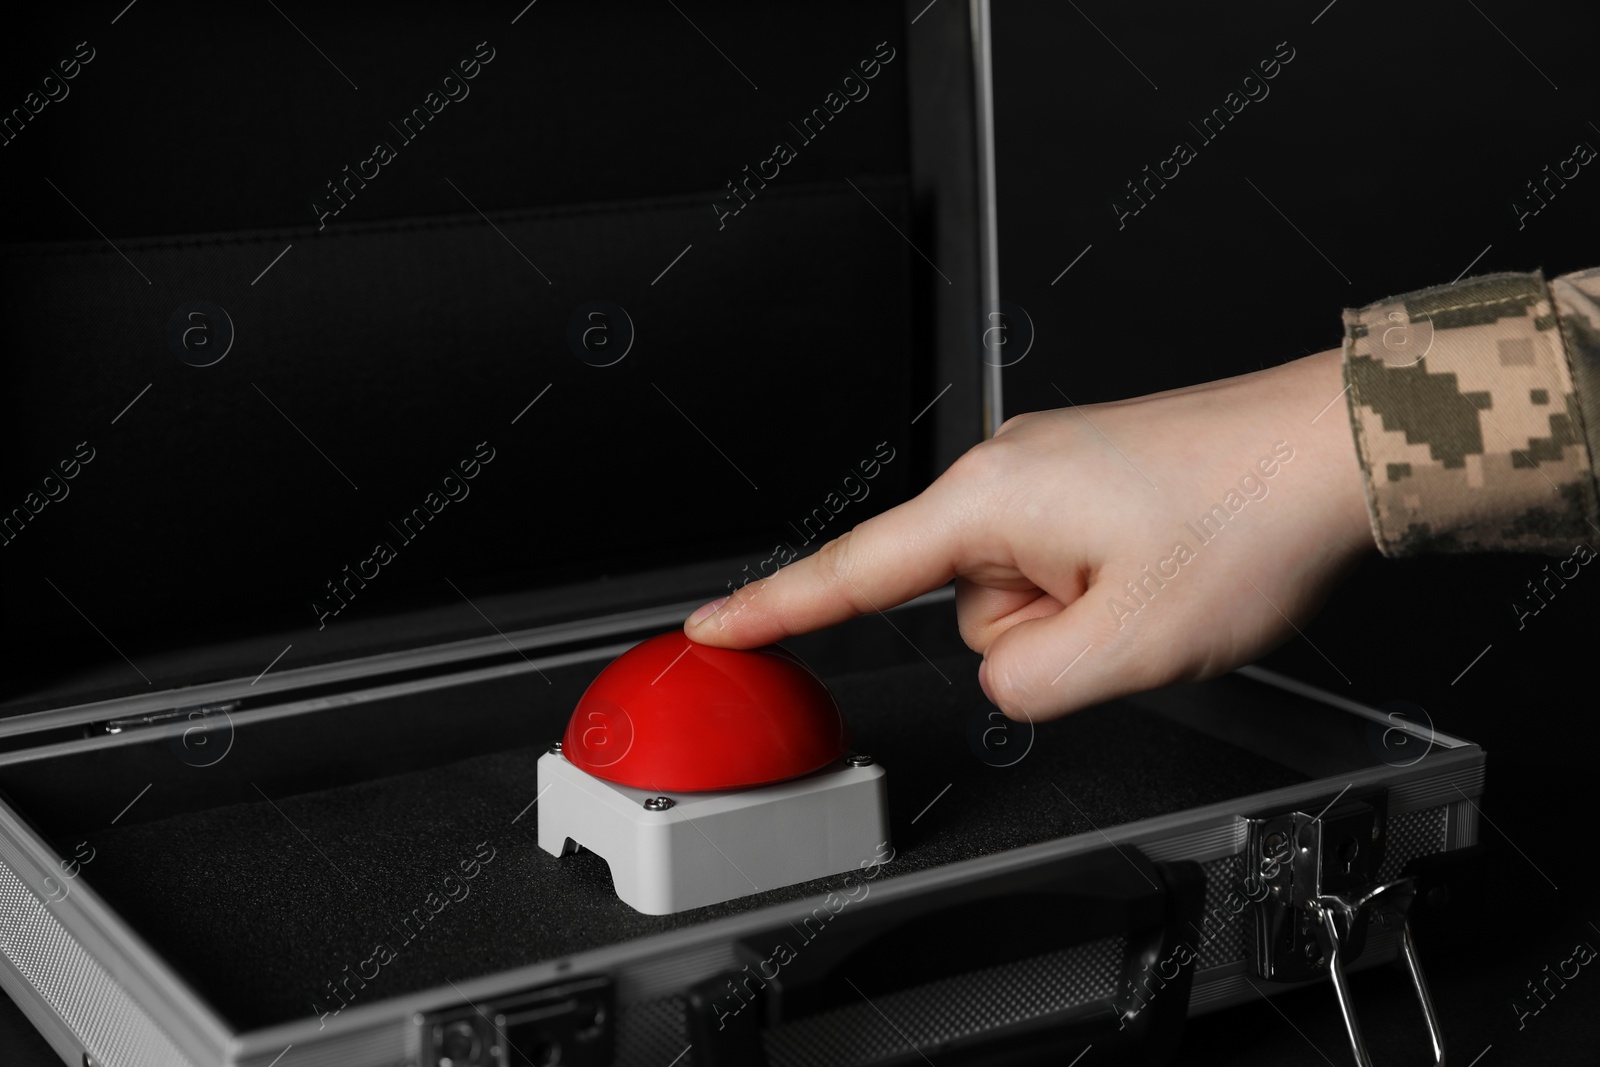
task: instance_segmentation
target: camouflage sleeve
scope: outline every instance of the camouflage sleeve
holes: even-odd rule
[[[1531,551],[1565,555],[1600,532],[1600,496],[1594,459],[1600,456],[1600,269],[1563,276],[1547,286],[1540,274],[1502,273],[1406,294],[1345,313],[1345,379],[1355,441],[1366,482],[1370,519],[1377,544],[1386,557],[1449,551]]]

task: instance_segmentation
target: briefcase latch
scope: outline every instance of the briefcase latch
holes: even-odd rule
[[[1360,1030],[1345,966],[1363,954],[1370,925],[1397,932],[1400,950],[1424,1016],[1437,1066],[1444,1063],[1443,1036],[1409,926],[1409,911],[1417,890],[1413,878],[1378,883],[1387,838],[1384,796],[1380,795],[1333,804],[1315,816],[1299,811],[1248,821],[1249,895],[1255,902],[1255,971],[1261,979],[1280,982],[1304,982],[1330,976],[1357,1067],[1374,1067]]]

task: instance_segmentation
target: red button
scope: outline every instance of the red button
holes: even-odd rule
[[[604,669],[580,698],[563,739],[563,754],[576,767],[594,776],[623,785],[650,790],[688,792],[747,788],[805,775],[829,764],[847,752],[848,735],[835,702],[821,681],[798,657],[776,646],[750,651],[724,649],[692,643],[680,630],[647,640],[626,652]]]

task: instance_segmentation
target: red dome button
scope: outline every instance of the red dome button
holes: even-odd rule
[[[652,638],[625,652],[603,670],[580,698],[563,738],[562,754],[576,767],[596,777],[634,788],[687,792],[742,789],[802,776],[825,766],[844,755],[849,739],[836,703],[821,681],[795,655],[774,645],[750,652],[696,644],[679,630]]]

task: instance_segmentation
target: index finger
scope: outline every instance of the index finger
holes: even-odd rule
[[[865,521],[810,555],[781,568],[774,576],[747,584],[726,598],[703,606],[685,622],[685,632],[693,641],[721,647],[752,648],[829,626],[859,615],[893,607],[945,584],[955,576],[958,552],[957,516],[936,491],[937,484],[915,498]]]

